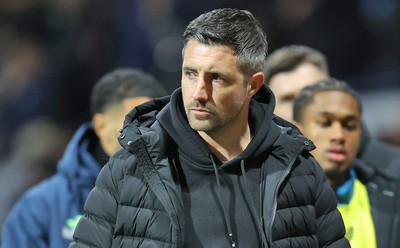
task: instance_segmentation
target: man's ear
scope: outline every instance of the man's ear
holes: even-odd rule
[[[106,125],[105,117],[104,114],[98,113],[92,117],[92,124],[95,132],[97,136],[101,137],[103,135]]]
[[[264,82],[265,77],[263,73],[264,72],[258,72],[254,74],[249,78],[248,91],[249,89],[249,96],[252,97],[256,94]]]

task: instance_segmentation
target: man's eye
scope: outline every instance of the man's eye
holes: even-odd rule
[[[351,131],[355,130],[358,126],[357,124],[351,123],[347,123],[342,126],[346,129],[346,130]]]
[[[194,79],[195,77],[195,73],[192,71],[186,71],[185,73],[188,78],[190,79]]]
[[[284,102],[293,102],[295,100],[295,96],[291,94],[289,95],[285,95],[281,97],[281,101]]]
[[[213,82],[221,83],[225,81],[223,77],[220,75],[216,73],[213,73],[211,77]]]
[[[216,80],[222,80],[222,77],[220,75],[216,74],[214,76],[213,74],[213,79]]]
[[[323,121],[319,122],[319,125],[322,127],[329,127],[331,124],[331,122],[327,121]]]

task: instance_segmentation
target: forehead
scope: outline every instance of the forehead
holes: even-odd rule
[[[195,40],[190,40],[187,44],[184,51],[183,56],[183,66],[189,63],[191,64],[194,63],[201,66],[207,65],[210,66],[214,65],[215,66],[226,66],[226,63],[233,64],[237,65],[237,59],[234,51],[231,47],[224,45],[206,45],[199,42]]]
[[[331,91],[317,92],[313,97],[313,101],[309,105],[305,107],[306,112],[304,113],[311,112],[319,114],[322,113],[327,113],[332,115],[345,116],[360,116],[360,107],[358,102],[356,98],[355,98],[350,94],[342,91],[330,90]]]
[[[327,78],[328,76],[327,74],[314,65],[310,63],[304,63],[296,68],[295,70],[291,71],[278,73],[271,78],[269,84],[270,87],[277,97],[291,94],[296,95],[301,91],[301,89],[316,82]]]

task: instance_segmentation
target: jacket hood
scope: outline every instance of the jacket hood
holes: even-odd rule
[[[98,138],[94,132],[91,123],[83,123],[78,129],[73,136],[67,147],[61,160],[59,161],[58,166],[57,176],[64,178],[67,185],[70,199],[68,200],[69,208],[69,212],[68,216],[72,216],[78,213],[82,213],[84,203],[89,193],[95,184],[95,181],[101,169],[101,166],[93,156],[89,150],[90,142],[98,142]],[[104,159],[106,163],[108,161],[108,157]]]
[[[74,181],[81,180],[86,182],[88,178],[93,178],[95,179],[100,171],[101,167],[97,161],[89,151],[89,147],[90,141],[96,140],[98,139],[92,127],[91,123],[83,123],[78,129],[73,136],[66,149],[61,160],[59,161],[58,166],[58,172]],[[109,158],[104,158],[106,163]]]

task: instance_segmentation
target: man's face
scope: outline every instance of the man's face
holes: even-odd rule
[[[276,98],[276,104],[274,112],[277,115],[289,121],[293,122],[293,106],[294,100],[297,96],[301,90],[303,88],[318,81],[328,78],[327,74],[314,65],[310,63],[304,63],[298,67],[294,70],[289,72],[282,72],[275,75],[270,79],[269,86],[273,92]]]
[[[132,98],[128,98],[122,101],[120,105],[112,106],[105,110],[104,114],[97,114],[95,119],[100,123],[98,125],[102,128],[98,128],[96,131],[101,143],[104,150],[108,155],[111,155],[121,147],[119,143],[117,138],[119,134],[119,130],[123,127],[123,123],[126,115],[131,109],[143,103],[152,99],[148,97],[136,97]]]
[[[184,107],[190,126],[195,130],[207,133],[217,133],[222,130],[226,130],[240,122],[247,122],[248,105],[252,95],[251,90],[244,75],[239,68],[236,57],[232,49],[227,46],[216,45],[210,46],[199,43],[193,40],[188,42],[183,55],[182,76],[182,88]]]
[[[301,118],[299,126],[305,136],[314,142],[316,148],[312,153],[324,170],[329,179],[339,178],[345,174],[354,160],[359,146],[361,132],[360,123],[360,112],[357,100],[354,97],[347,93],[332,90],[315,94],[312,103],[304,108],[301,114]]]

